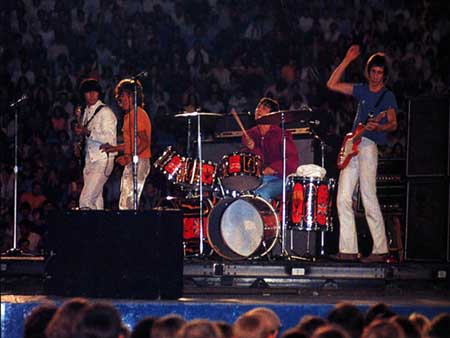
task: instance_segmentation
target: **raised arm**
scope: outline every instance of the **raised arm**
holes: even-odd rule
[[[353,88],[353,84],[341,82],[341,79],[345,70],[351,62],[357,58],[360,54],[360,47],[357,45],[352,45],[347,52],[344,58],[331,75],[327,83],[328,88],[333,91],[339,92],[346,95],[352,95]]]

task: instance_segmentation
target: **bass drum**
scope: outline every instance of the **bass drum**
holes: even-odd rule
[[[218,202],[211,211],[208,217],[208,221],[207,234],[209,242],[215,252],[219,255],[230,260],[241,260],[249,258],[257,258],[266,255],[274,246],[278,237],[280,229],[278,217],[274,209],[268,202],[261,198],[250,195],[245,195],[237,198],[227,198]]]

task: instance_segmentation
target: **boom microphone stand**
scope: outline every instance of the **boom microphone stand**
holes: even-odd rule
[[[13,213],[14,211],[13,226],[13,247],[1,255],[18,256],[24,254],[20,248],[17,248],[17,236],[18,232],[17,221],[17,209],[18,195],[17,191],[18,181],[18,170],[19,172],[18,163],[18,110],[21,103],[29,98],[25,94],[21,98],[8,106],[14,110],[14,192],[13,196],[14,202]]]

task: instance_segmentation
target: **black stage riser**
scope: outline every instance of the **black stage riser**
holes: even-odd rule
[[[178,211],[147,211],[143,212],[125,211],[116,212],[92,211],[55,212],[49,220],[48,245],[51,256],[46,267],[46,288],[48,293],[63,296],[77,296],[150,299],[176,299],[182,295],[183,258],[182,239],[182,213]]]

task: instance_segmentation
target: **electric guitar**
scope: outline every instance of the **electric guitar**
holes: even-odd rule
[[[77,157],[78,158],[80,167],[83,167],[84,156],[85,144],[85,139],[86,135],[85,134],[81,132],[78,136],[78,140],[79,141],[74,144],[74,151],[75,157]],[[81,106],[77,106],[74,111],[77,121],[77,127],[81,129],[84,127],[82,121],[81,111]]]
[[[365,124],[359,123],[356,128],[354,132],[347,133],[344,139],[338,155],[337,162],[337,167],[341,170],[345,168],[348,164],[352,158],[358,154],[358,147],[361,142],[361,139],[366,130],[365,128]],[[374,119],[375,122],[380,122],[386,115],[385,111],[377,115]],[[367,120],[368,120],[374,117],[370,113]]]

